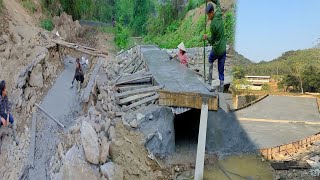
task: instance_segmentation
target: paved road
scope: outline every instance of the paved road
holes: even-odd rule
[[[234,112],[227,113],[220,109],[216,112],[209,112],[208,120],[207,139],[206,147],[209,152],[216,152],[224,154],[231,154],[251,151],[255,149],[273,147],[297,141],[320,132],[320,117],[317,105],[316,99],[314,98],[274,96],[270,96],[247,108]],[[304,121],[312,124],[313,125],[302,123],[289,123],[291,122]],[[250,119],[250,121],[244,121],[240,119]],[[259,120],[264,120],[265,122],[255,122]],[[275,120],[279,122],[269,122],[267,121]]]
[[[314,122],[320,122],[320,115],[318,110],[316,98],[295,97],[283,96],[269,96],[257,103],[244,109],[240,110],[236,113],[238,117],[247,118],[269,119],[280,120],[305,121]]]

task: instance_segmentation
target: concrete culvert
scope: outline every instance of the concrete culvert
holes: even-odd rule
[[[174,120],[175,138],[176,150],[179,151],[179,148],[189,147],[190,146],[195,148],[193,149],[196,149],[198,140],[199,127],[201,110],[193,109],[190,110],[185,112],[181,114],[175,115]]]

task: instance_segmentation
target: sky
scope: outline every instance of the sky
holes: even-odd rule
[[[255,62],[272,60],[280,56],[285,52],[290,50],[307,49],[315,46],[317,41],[320,37],[320,0],[237,0],[237,13],[236,36],[235,48],[237,52],[243,55],[247,58]]]

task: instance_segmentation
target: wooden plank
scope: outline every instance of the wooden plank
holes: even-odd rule
[[[137,59],[138,55],[137,55],[129,62],[131,63],[129,63],[123,68],[123,72],[125,72],[126,68],[129,66]]]
[[[116,88],[119,88],[122,92],[131,90],[145,88],[154,86],[151,84],[140,84],[138,85],[134,85],[120,86]]]
[[[200,118],[200,122],[198,140],[197,152],[196,161],[195,174],[194,179],[197,180],[203,180],[204,163],[205,155],[206,136],[207,128],[208,110],[208,104],[204,103],[202,105]]]
[[[130,75],[133,71],[135,67],[136,66],[133,66],[129,68],[124,70],[123,72],[128,73],[130,73]]]
[[[282,170],[299,169],[309,169],[312,167],[306,162],[308,161],[286,161],[282,162],[271,162],[271,165],[274,170]]]
[[[149,79],[153,77],[152,75],[148,75],[146,76],[142,76],[130,79],[119,81],[116,83],[114,84],[117,85],[124,84],[132,82],[139,80],[145,79]]]
[[[51,115],[46,112],[43,108],[36,103],[34,104],[44,113],[51,119],[54,121],[59,125],[64,128],[66,127],[62,124],[56,119]]]
[[[155,94],[155,92],[150,92],[152,93],[139,94],[135,95],[122,99],[120,99],[118,104],[121,105],[128,103],[132,101],[134,101],[147,97],[151,96]]]
[[[115,97],[118,98],[122,98],[138,94],[146,93],[150,92],[155,91],[164,87],[165,86],[155,86],[148,88],[144,88],[131,91],[119,93],[115,94]]]
[[[151,101],[156,100],[160,97],[159,96],[157,93],[156,95],[143,99],[128,106],[122,108],[122,111],[126,111],[135,107],[139,106],[139,105],[147,103]]]
[[[141,60],[140,62],[133,71],[134,74],[140,67],[143,63],[145,61]]]
[[[54,43],[59,44],[63,44],[71,46],[75,46],[82,47],[82,48],[94,51],[100,51],[97,49],[93,48],[77,44],[73,43],[71,43],[64,41],[58,40],[60,41],[56,40],[52,40]]]
[[[84,46],[80,47],[79,45],[73,43],[69,43],[64,41],[58,40],[60,41],[54,40],[50,40],[53,42],[60,45],[76,50],[80,52],[81,52],[94,56],[99,56],[105,58],[107,58],[108,53],[106,52],[104,52],[96,50],[92,51],[94,50],[87,49],[89,48]]]
[[[202,108],[202,103],[204,98],[208,98],[208,104],[209,110],[217,110],[218,108],[218,100],[217,96],[198,93],[188,92],[174,92],[163,90],[156,90],[159,94],[159,104],[165,106],[169,106],[182,107],[200,109]]]
[[[95,80],[98,72],[102,64],[102,60],[99,60],[97,64],[96,65],[93,70],[90,78],[86,88],[85,88],[81,97],[82,101],[86,103],[90,100],[89,99],[92,88],[94,85]]]
[[[33,111],[32,118],[31,134],[30,143],[29,152],[29,156],[28,160],[31,167],[34,167],[34,160],[35,150],[35,146],[36,130],[37,121],[36,112],[38,111],[35,111],[34,113]]]
[[[122,80],[126,80],[126,78],[132,78],[144,76],[153,75],[149,72],[142,71],[140,72],[141,71],[131,74],[123,74],[122,78],[120,79]]]

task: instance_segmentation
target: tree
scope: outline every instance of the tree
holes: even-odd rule
[[[291,75],[286,75],[282,81],[281,83],[283,83],[286,87],[286,91],[287,89],[287,88],[291,86],[295,88],[297,88],[298,85],[299,87],[299,82],[297,78],[295,76]]]
[[[233,77],[236,79],[240,79],[244,78],[245,74],[245,72],[242,66],[234,66],[232,70]]]
[[[299,81],[301,93],[304,94],[303,84],[303,80],[304,66],[302,63],[298,62],[297,62],[291,65],[291,67],[292,75]]]

